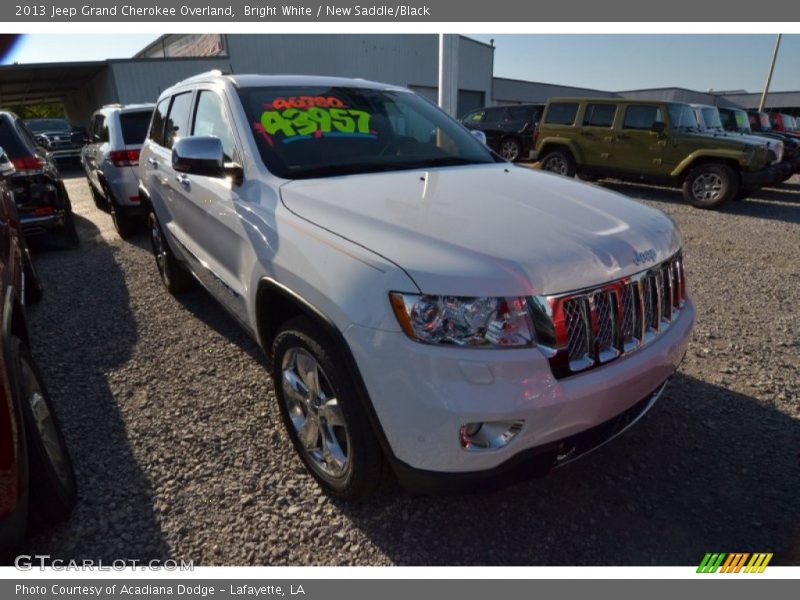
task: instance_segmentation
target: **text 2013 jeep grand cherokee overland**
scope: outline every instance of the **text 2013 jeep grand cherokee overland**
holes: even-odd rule
[[[358,80],[313,77],[224,75],[213,72],[181,82],[161,95],[140,158],[141,196],[149,205],[153,250],[164,285],[174,294],[198,279],[245,327],[269,354],[279,408],[291,440],[312,474],[329,493],[350,499],[374,490],[389,463],[402,481],[415,485],[457,481],[476,487],[491,479],[546,472],[606,442],[649,410],[683,356],[695,313],[686,291],[679,233],[671,220],[658,211],[596,187],[511,165],[493,154],[456,121],[406,89]]]
[[[608,177],[682,187],[685,199],[695,207],[712,209],[774,181],[777,175],[768,166],[768,143],[756,143],[743,139],[728,139],[701,132],[693,111],[688,105],[668,102],[597,98],[555,98],[548,101],[538,132],[534,154],[539,160],[543,169],[571,177],[576,174],[582,177]]]

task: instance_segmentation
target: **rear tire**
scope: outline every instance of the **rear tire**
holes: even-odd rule
[[[66,519],[71,513],[77,498],[77,486],[74,472],[62,431],[40,373],[27,346],[19,338],[12,337],[10,341],[9,366],[13,379],[14,386],[21,408],[24,424],[28,455],[30,495],[30,518],[36,525],[49,526]]]
[[[281,327],[272,346],[274,387],[284,425],[295,449],[309,471],[326,493],[332,496],[349,500],[358,500],[369,496],[382,484],[386,474],[386,462],[371,425],[359,401],[357,386],[340,358],[341,352],[327,334],[305,316],[290,320]]]
[[[173,254],[166,239],[163,231],[154,212],[151,211],[148,216],[148,222],[150,233],[152,249],[162,283],[169,293],[173,295],[178,295],[192,288],[194,284],[194,280],[192,276]]]
[[[739,179],[737,173],[728,165],[721,163],[706,163],[691,169],[685,178],[682,186],[684,198],[695,207],[705,209],[715,209],[736,198],[739,192]]]
[[[74,216],[70,207],[68,208],[65,217],[64,225],[59,229],[53,232],[58,240],[60,248],[72,249],[77,248],[80,244],[80,238],[78,234],[74,220]]]
[[[511,162],[515,162],[521,159],[522,150],[520,142],[516,138],[510,137],[506,137],[501,140],[499,148],[499,154],[505,159]]]
[[[128,239],[137,233],[140,225],[140,220],[125,213],[111,194],[107,194],[108,199],[109,211],[116,231],[122,239]]]
[[[571,154],[565,150],[555,150],[546,154],[541,161],[541,170],[556,173],[568,177],[574,177],[576,172],[576,167],[575,162]]]

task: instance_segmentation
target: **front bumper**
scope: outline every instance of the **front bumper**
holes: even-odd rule
[[[755,190],[773,184],[780,180],[780,172],[774,165],[770,165],[757,171],[743,171],[741,174],[741,182],[744,189],[751,190]]]
[[[688,299],[678,318],[653,342],[604,366],[560,380],[554,379],[547,360],[538,349],[470,349],[424,345],[411,341],[401,332],[379,331],[352,325],[344,333],[358,366],[387,442],[398,474],[420,472],[432,479],[446,474],[447,478],[483,479],[497,470],[503,471],[527,455],[552,454],[545,471],[552,467],[555,459],[554,450],[562,442],[615,419],[654,393],[676,369],[685,352],[695,317],[692,301]],[[461,445],[459,430],[465,423],[523,420],[522,429],[506,446],[490,450],[467,451]]]
[[[77,160],[81,158],[81,147],[75,147],[73,148],[69,148],[50,150],[49,152],[55,160],[62,160],[75,159]]]

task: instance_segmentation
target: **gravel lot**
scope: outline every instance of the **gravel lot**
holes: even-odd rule
[[[286,439],[260,350],[202,290],[176,300],[162,289],[145,235],[131,243],[119,240],[108,216],[94,208],[85,179],[74,173],[66,183],[75,208],[82,245],[77,251],[38,251],[36,261],[47,290],[43,302],[30,310],[33,344],[62,421],[78,474],[80,502],[71,520],[56,530],[27,539],[23,551],[63,558],[194,560],[195,564],[458,565],[694,565],[709,551],[775,552],[774,564],[800,564],[800,317],[800,178],[717,212],[700,211],[682,203],[679,191],[615,183],[606,185],[671,214],[684,230],[688,283],[698,305],[698,324],[685,361],[655,408],[630,432],[602,450],[549,476],[497,492],[463,496],[415,497],[392,485],[368,503],[352,506],[328,500],[306,474]]]

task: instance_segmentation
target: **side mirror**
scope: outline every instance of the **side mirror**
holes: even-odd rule
[[[34,140],[37,145],[47,149],[50,147],[50,140],[46,135],[40,134],[34,136]]]
[[[0,178],[5,178],[9,177],[14,174],[16,170],[13,164],[3,148],[0,148]]]
[[[664,133],[666,127],[664,122],[662,121],[655,121],[651,126],[651,131],[656,133],[660,135]]]
[[[484,132],[479,130],[469,130],[473,137],[474,137],[484,145],[486,145],[487,141],[487,140],[486,136]]]
[[[211,136],[182,137],[176,141],[172,149],[172,166],[177,172],[213,177],[225,177],[224,154],[221,139]]]

